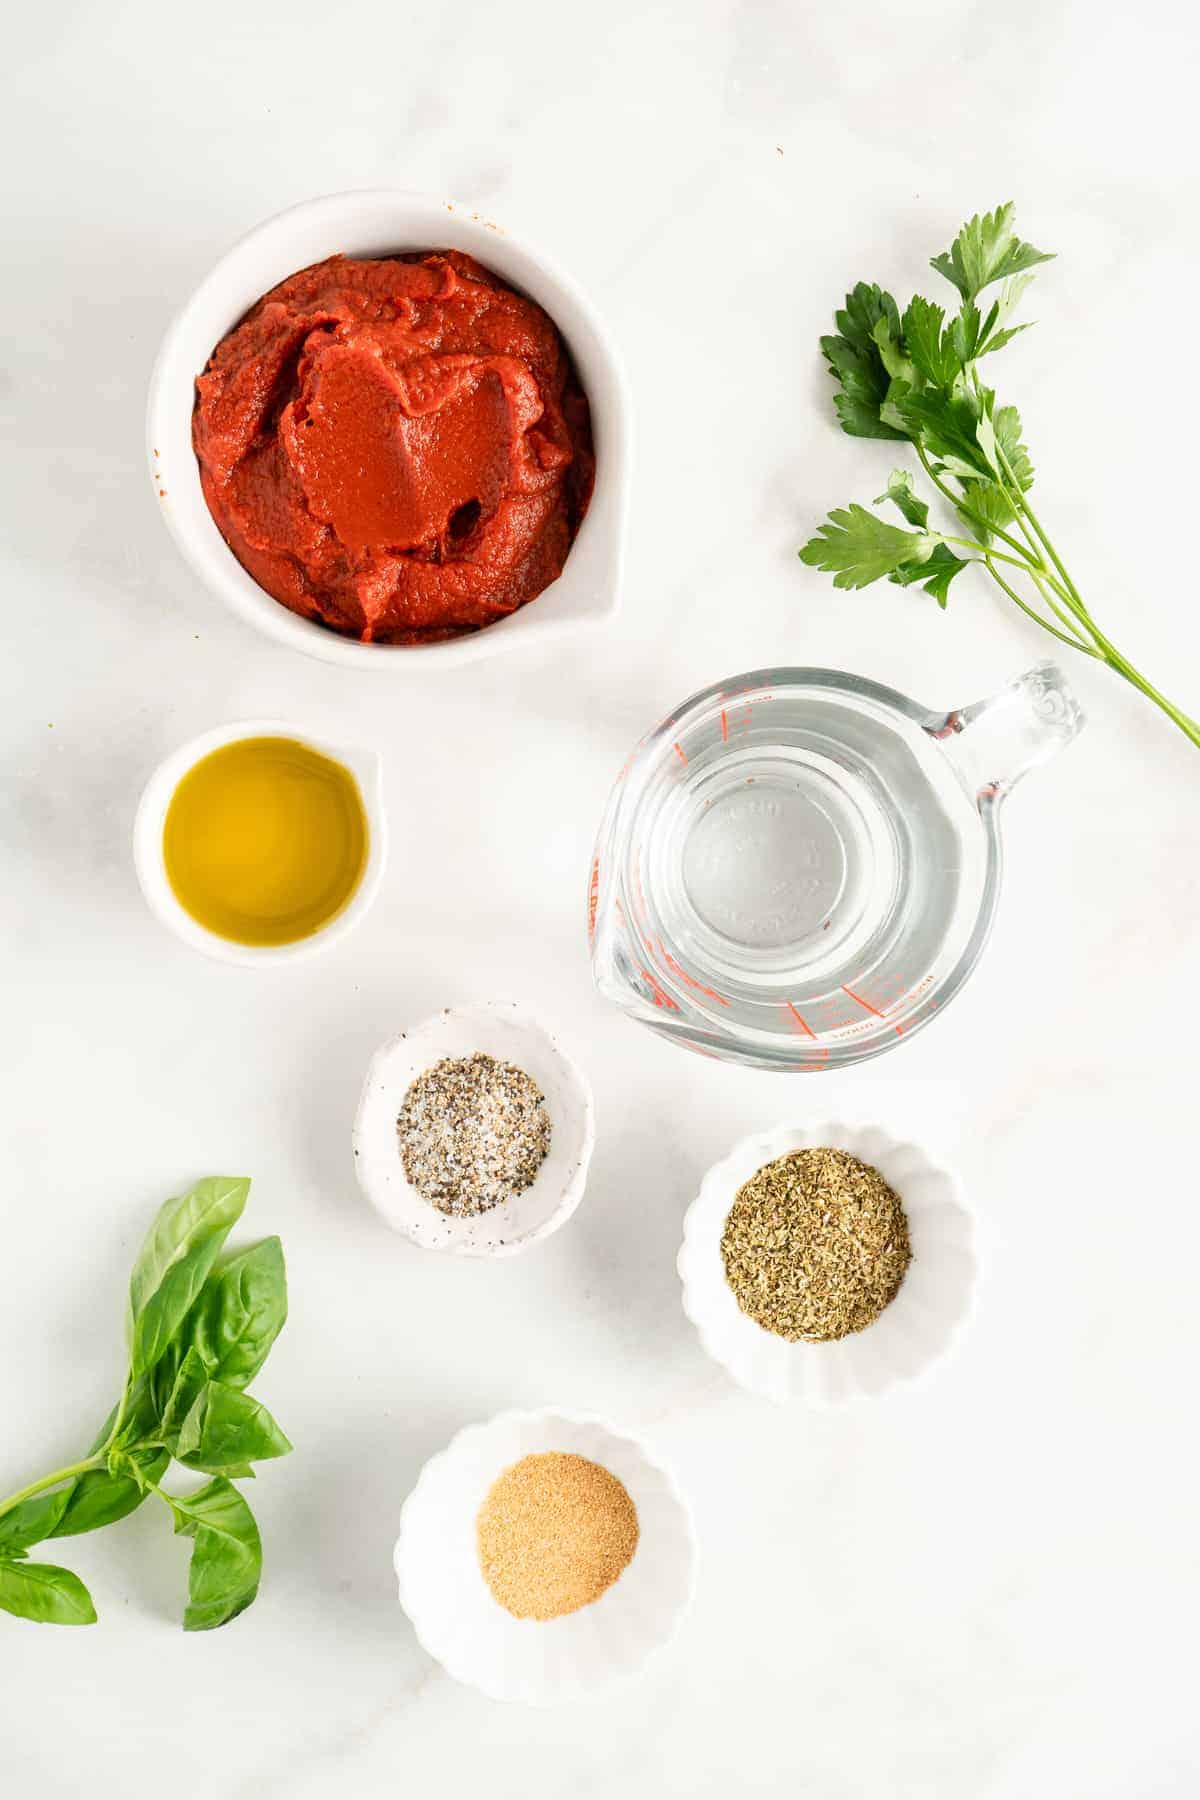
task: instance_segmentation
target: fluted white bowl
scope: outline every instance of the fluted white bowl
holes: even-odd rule
[[[689,1510],[671,1476],[637,1438],[588,1413],[548,1409],[506,1412],[464,1430],[426,1464],[403,1507],[394,1557],[400,1600],[423,1647],[456,1679],[496,1699],[544,1705],[575,1699],[631,1678],[675,1634],[691,1601],[696,1549]],[[514,1618],[492,1596],[477,1560],[476,1515],[495,1479],[524,1456],[548,1452],[582,1455],[606,1468],[623,1483],[638,1512],[639,1538],[633,1559],[616,1581],[596,1602],[549,1622]]]
[[[915,1143],[899,1140],[877,1127],[829,1120],[803,1127],[783,1127],[745,1139],[709,1171],[685,1217],[683,1241],[678,1260],[685,1312],[695,1325],[705,1350],[742,1386],[780,1402],[798,1400],[819,1408],[879,1395],[896,1384],[924,1376],[951,1348],[973,1309],[976,1278],[975,1228],[957,1179]],[[720,1245],[724,1224],[739,1188],[763,1165],[795,1150],[820,1147],[840,1148],[879,1170],[902,1202],[908,1221],[913,1258],[894,1299],[874,1324],[831,1343],[792,1342],[763,1328],[740,1309],[725,1274]]]

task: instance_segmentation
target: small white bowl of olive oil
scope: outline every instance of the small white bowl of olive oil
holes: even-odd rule
[[[305,958],[338,942],[363,918],[378,891],[388,852],[379,754],[337,744],[278,721],[251,721],[214,729],[181,746],[161,762],[144,789],[134,825],[134,862],[141,890],[153,913],[182,941],[216,959],[246,966],[263,966]]]

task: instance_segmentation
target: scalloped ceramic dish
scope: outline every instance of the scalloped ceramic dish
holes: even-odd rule
[[[543,253],[457,203],[393,188],[332,194],[298,204],[254,227],[218,262],[177,315],[166,333],[151,380],[147,419],[147,456],[156,502],[182,554],[205,584],[236,614],[277,642],[328,662],[394,673],[460,665],[523,644],[549,644],[611,619],[618,606],[632,455],[631,409],[628,389],[615,344],[586,294]],[[268,290],[293,273],[336,253],[359,257],[448,248],[468,253],[547,310],[569,348],[591,409],[596,465],[594,493],[561,575],[538,598],[483,629],[439,643],[400,646],[364,644],[294,614],[258,585],[225,544],[205,502],[191,436],[196,379],[219,341]]]
[[[956,1179],[913,1143],[897,1140],[881,1129],[832,1120],[803,1128],[784,1127],[745,1139],[707,1174],[686,1216],[678,1264],[685,1311],[697,1329],[705,1349],[740,1385],[778,1401],[800,1400],[818,1408],[879,1395],[896,1384],[920,1377],[946,1354],[972,1311],[976,1278],[975,1229]],[[910,1230],[913,1260],[893,1301],[870,1327],[829,1344],[792,1343],[767,1331],[740,1310],[725,1276],[719,1245],[724,1223],[738,1188],[766,1163],[799,1148],[840,1148],[877,1168],[902,1200]]]
[[[545,1028],[510,1002],[492,1002],[445,1010],[385,1043],[371,1058],[352,1135],[355,1169],[361,1189],[387,1223],[423,1248],[479,1257],[510,1256],[549,1236],[571,1216],[583,1196],[595,1135],[592,1095],[583,1075]],[[466,1057],[479,1050],[524,1069],[541,1087],[551,1124],[550,1148],[532,1185],[516,1196],[475,1217],[447,1216],[426,1200],[406,1181],[395,1124],[411,1081],[443,1057]]]
[[[689,1511],[673,1480],[636,1438],[591,1415],[548,1409],[534,1412],[507,1412],[464,1430],[427,1463],[403,1507],[394,1557],[401,1602],[423,1647],[456,1679],[496,1699],[545,1705],[578,1698],[631,1677],[674,1635],[690,1602],[694,1583],[695,1546]],[[543,1622],[513,1617],[494,1600],[481,1572],[476,1551],[476,1516],[490,1486],[503,1471],[526,1455],[549,1451],[581,1454],[609,1469],[625,1486],[638,1512],[639,1542],[631,1563],[599,1600],[563,1617]]]

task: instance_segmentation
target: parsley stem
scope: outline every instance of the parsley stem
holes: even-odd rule
[[[967,513],[973,520],[1022,556],[1026,558],[1026,551],[1019,541],[1001,528],[991,524],[971,508],[967,495],[957,496],[943,483],[930,462],[920,442],[914,440],[913,445],[925,471],[931,482],[956,511],[960,510]]]
[[[1001,447],[998,453],[1009,479],[1013,483],[1014,497],[1020,514],[1026,518],[1060,576],[1070,598],[1086,622],[1089,616],[1083,601],[1062,562],[1015,478],[1009,461]]]
[[[1021,597],[993,564],[990,553],[984,558],[990,574],[1014,603],[1036,623],[1065,645],[1095,658],[1100,657],[1100,652],[1077,637],[1068,635],[1043,617]]]
[[[1082,634],[1084,628],[1073,613],[1073,609],[1065,610],[1054,597],[1055,592],[1062,593],[1046,571],[1031,571],[1031,578],[1043,601],[1072,635],[1070,641],[1089,654],[1098,654],[1085,640]]]
[[[1014,482],[1014,495],[1020,510],[1026,517],[1062,579],[1071,609],[1077,616],[1096,646],[1095,654],[1164,712],[1194,745],[1200,748],[1200,725],[1171,702],[1140,673],[1117,649],[1094,622],[1082,598],[1027,499]],[[1011,481],[1014,476],[1002,449],[999,454]]]
[[[1065,643],[1096,655],[1083,640],[1073,622],[1046,590],[1046,583],[1066,602],[1069,598],[1046,565],[1035,540],[1025,526],[1018,509],[1014,507],[1014,516],[1026,540],[1027,548],[1010,534],[975,512],[969,504],[969,492],[959,498],[941,481],[919,441],[914,441],[914,448],[931,483],[955,509],[966,513],[987,531],[991,537],[998,538],[1019,553],[1015,565],[1024,569],[1038,588],[1040,595],[1066,629],[1067,635],[1052,628],[1000,578],[991,558],[1003,554],[993,551],[987,542],[979,546],[991,572],[1019,607]]]
[[[981,552],[988,559],[995,559],[1017,568],[1027,575],[1034,573],[1027,557],[1016,558],[989,546],[982,545],[977,541],[952,535],[938,534],[943,537],[945,542],[967,548],[977,554]]]
[[[1012,485],[1008,495],[1009,503],[1013,506],[1014,517],[1020,531],[1027,544],[1032,557],[1039,567],[1046,568],[1045,557],[1026,521],[1024,510],[1021,504],[1022,492],[1019,482],[1013,473],[1008,459],[1001,448],[997,446],[1001,461]]]
[[[1091,630],[1104,661],[1168,716],[1194,745],[1200,748],[1200,724],[1173,704],[1140,673],[1111,643],[1098,628],[1092,625]]]

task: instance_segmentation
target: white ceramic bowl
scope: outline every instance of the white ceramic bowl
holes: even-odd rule
[[[678,1264],[685,1312],[696,1326],[705,1349],[740,1385],[778,1401],[800,1400],[820,1408],[879,1394],[896,1384],[923,1375],[948,1351],[972,1310],[976,1276],[973,1221],[956,1180],[914,1143],[897,1140],[879,1128],[826,1120],[805,1128],[784,1127],[743,1140],[725,1159],[710,1169],[687,1213]],[[862,1331],[830,1343],[790,1342],[766,1330],[740,1310],[725,1276],[720,1244],[725,1221],[738,1189],[764,1164],[797,1149],[823,1146],[844,1150],[878,1169],[902,1201],[908,1220],[913,1258],[896,1295],[879,1319]]]
[[[584,1077],[547,1030],[512,1003],[494,1002],[444,1010],[383,1045],[368,1066],[353,1133],[355,1172],[364,1193],[387,1223],[423,1248],[479,1257],[510,1256],[549,1236],[571,1216],[583,1195],[595,1137],[592,1095]],[[397,1120],[406,1092],[414,1079],[442,1058],[464,1057],[480,1051],[525,1070],[540,1086],[551,1121],[550,1148],[533,1183],[521,1194],[475,1217],[450,1217],[425,1200],[406,1180],[398,1142]]]
[[[362,669],[415,670],[458,665],[522,644],[549,644],[610,618],[617,608],[631,466],[631,419],[627,387],[614,343],[587,296],[543,254],[458,203],[397,190],[377,189],[330,195],[294,206],[254,228],[227,253],[201,284],[167,330],[152,377],[147,418],[147,452],[154,491],[167,525],[189,564],[235,613],[278,642],[321,659]],[[467,252],[539,303],[556,323],[571,352],[590,405],[597,464],[593,498],[558,581],[517,612],[479,631],[440,643],[412,646],[365,645],[294,615],[256,584],[222,539],[205,503],[191,437],[196,380],[217,343],[262,295],[285,277],[330,255],[371,256],[444,247]]]
[[[689,1605],[694,1585],[695,1544],[689,1511],[672,1478],[635,1437],[589,1415],[550,1409],[536,1412],[509,1412],[464,1430],[427,1463],[403,1508],[394,1557],[401,1602],[423,1647],[455,1678],[497,1699],[544,1705],[574,1699],[629,1678],[674,1635]],[[492,1596],[479,1567],[476,1544],[476,1515],[491,1485],[503,1471],[526,1455],[554,1451],[584,1456],[604,1466],[624,1484],[638,1511],[639,1539],[632,1562],[600,1599],[572,1614],[544,1622],[512,1617]]]
[[[158,765],[145,787],[135,817],[133,844],[136,874],[145,899],[156,917],[183,942],[215,959],[244,966],[267,966],[305,959],[340,942],[364,918],[377,893],[386,866],[388,838],[382,795],[382,762],[377,752],[339,744],[277,720],[242,722],[213,729],[180,746]],[[347,905],[320,930],[291,944],[255,946],[231,942],[206,929],[181,906],[168,882],[163,853],[163,832],[167,808],[180,781],[197,762],[223,746],[251,737],[286,737],[307,745],[346,767],[357,781],[369,828],[368,860],[361,881]]]

